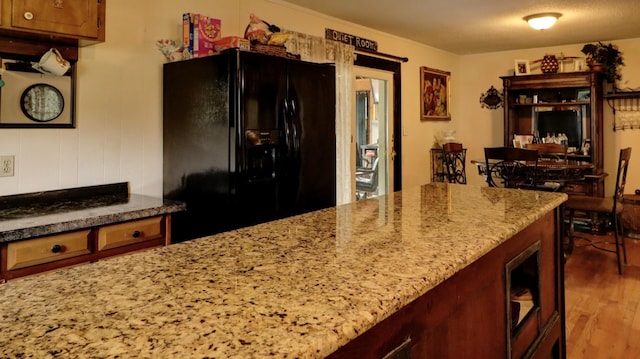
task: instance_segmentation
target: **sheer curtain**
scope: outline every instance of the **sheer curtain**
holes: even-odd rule
[[[336,200],[338,205],[351,202],[352,185],[351,180],[351,140],[352,106],[354,90],[353,72],[354,50],[353,46],[329,40],[316,36],[286,30],[282,31],[291,35],[291,38],[285,43],[288,52],[301,55],[301,60],[320,63],[330,62],[335,63],[336,71],[336,175]]]
[[[613,102],[615,110],[614,117],[614,130],[640,129],[640,98],[626,98],[622,99],[614,99]]]

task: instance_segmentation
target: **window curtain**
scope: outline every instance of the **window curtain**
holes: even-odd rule
[[[614,119],[614,130],[640,129],[640,98],[626,98],[622,99],[615,99],[613,106],[615,108]]]
[[[322,63],[330,62],[335,63],[336,73],[336,172],[336,201],[338,205],[352,202],[351,194],[353,189],[351,177],[351,142],[352,132],[351,128],[352,118],[352,104],[355,91],[353,77],[354,47],[349,45],[306,34],[285,30],[283,32],[291,35],[290,39],[285,43],[288,52],[300,55],[302,60],[311,62]]]

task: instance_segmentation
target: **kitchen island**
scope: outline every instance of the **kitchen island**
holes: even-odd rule
[[[234,358],[284,357],[296,358],[349,357],[378,357],[408,342],[414,358],[420,358],[435,340],[462,353],[473,353],[471,336],[496,336],[489,346],[474,349],[499,353],[496,357],[520,357],[542,350],[564,355],[564,309],[559,210],[567,194],[442,184],[434,184],[246,228],[49,273],[17,279],[0,286],[0,357],[89,357],[182,358],[193,357]],[[542,287],[534,291],[533,308],[518,325],[509,318],[516,315],[508,293],[514,282],[505,282],[523,263],[539,272],[535,277]],[[461,341],[444,332],[440,337],[415,337],[416,333],[426,333],[423,323],[433,323],[438,318],[464,328],[465,339]],[[471,316],[460,321],[456,308],[477,300],[481,320]],[[415,303],[425,305],[418,316]],[[488,297],[497,308],[486,308]],[[446,311],[436,310],[446,302]],[[467,292],[477,285],[477,292]],[[518,344],[525,337],[527,345]]]

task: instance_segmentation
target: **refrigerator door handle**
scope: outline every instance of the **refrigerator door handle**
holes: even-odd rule
[[[292,98],[290,106],[290,118],[292,130],[293,148],[296,158],[296,160],[299,155],[300,145],[300,141],[298,133],[298,128],[297,124],[300,123],[298,118],[298,114],[296,108],[295,102]]]
[[[289,108],[288,104],[286,100],[282,100],[282,116],[284,127],[284,131],[285,145],[288,153],[292,150],[291,137],[291,127],[289,121]]]

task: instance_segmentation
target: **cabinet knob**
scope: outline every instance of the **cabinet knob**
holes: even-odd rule
[[[137,230],[132,233],[133,238],[139,238],[141,236],[141,232]]]
[[[56,244],[52,246],[51,251],[53,253],[58,253],[62,252],[63,248],[61,245],[57,244]]]
[[[34,16],[32,12],[25,12],[23,15],[26,20],[32,20]]]

